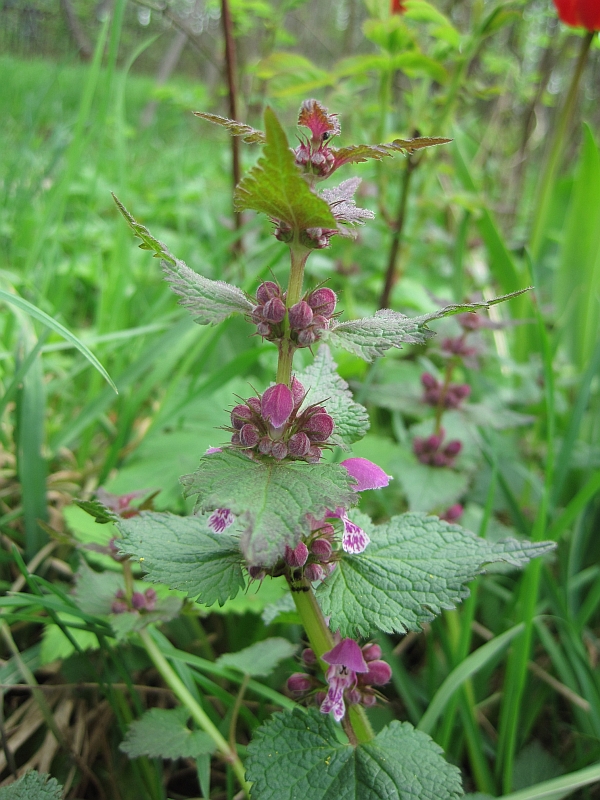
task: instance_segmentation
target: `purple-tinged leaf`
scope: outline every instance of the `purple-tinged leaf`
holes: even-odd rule
[[[314,228],[336,229],[337,224],[325,200],[312,191],[297,167],[285,133],[272,109],[267,108],[265,112],[266,142],[262,156],[256,165],[237,187],[234,198],[236,210],[241,211],[249,209],[265,213],[274,220],[281,221],[298,231]]]
[[[337,114],[329,114],[327,109],[318,101],[314,99],[304,100],[301,106],[297,124],[310,129],[313,139],[323,141],[323,134],[330,136],[339,135],[341,129]]]
[[[219,125],[227,129],[232,136],[241,137],[243,142],[250,144],[261,144],[265,142],[265,134],[261,131],[253,128],[249,125],[218,115],[202,112],[193,112],[194,115],[209,122]]]
[[[437,137],[420,137],[411,139],[397,139],[389,143],[373,145],[366,144],[352,145],[338,149],[332,148],[335,158],[335,168],[350,163],[361,163],[370,159],[381,160],[386,157],[391,156],[396,152],[412,153],[418,150],[451,142],[452,139]]]

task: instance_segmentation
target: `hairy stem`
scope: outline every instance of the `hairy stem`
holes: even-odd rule
[[[287,309],[296,304],[301,298],[305,263],[311,251],[301,245],[296,241],[290,245],[291,265],[286,300]],[[290,385],[291,381],[293,358],[295,347],[290,338],[289,323],[286,315],[284,323],[284,336],[279,347],[279,355],[276,382]]]
[[[247,798],[250,798],[250,784],[246,781],[244,767],[235,750],[231,748],[225,739],[192,695],[176,673],[154,641],[148,630],[144,628],[139,634],[148,655],[162,677],[180,701],[188,710],[195,721],[212,739],[225,761],[230,764]]]
[[[307,580],[303,578],[301,582],[295,581],[292,587],[292,596],[308,638],[311,647],[318,659],[322,669],[326,671],[329,665],[321,660],[324,653],[332,649],[335,643],[310,584]],[[374,733],[363,707],[352,705],[344,719],[343,727],[350,741],[353,745],[370,741],[374,738]]]

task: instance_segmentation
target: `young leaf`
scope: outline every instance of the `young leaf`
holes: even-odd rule
[[[203,112],[193,112],[195,116],[226,128],[231,135],[241,137],[243,142],[250,144],[261,144],[265,142],[266,138],[263,132],[253,128],[250,125],[217,115]]]
[[[39,773],[35,771],[30,771],[17,781],[11,785],[0,788],[0,800],[61,800],[62,796],[62,788],[55,779],[46,774]]]
[[[435,137],[420,137],[412,139],[397,139],[389,143],[374,145],[363,144],[357,145],[352,145],[339,149],[331,148],[335,158],[335,168],[350,163],[362,163],[370,159],[381,160],[386,157],[390,157],[396,152],[405,152],[409,154],[421,149],[451,142],[451,139]]]
[[[333,359],[330,350],[326,345],[322,345],[313,363],[295,376],[308,392],[303,404],[304,408],[310,404],[325,405],[328,414],[334,419],[335,427],[331,440],[336,444],[347,449],[347,446],[363,438],[369,427],[368,411],[361,405],[353,401],[351,393],[345,380],[336,373],[337,365]]]
[[[283,554],[286,546],[295,547],[302,536],[308,535],[310,528],[307,518],[308,513],[320,520],[327,509],[350,506],[356,499],[349,473],[340,465],[323,463],[309,465],[301,462],[283,463],[255,461],[236,451],[226,450],[203,457],[196,473],[182,477],[186,496],[198,494],[196,507],[206,512],[219,508],[228,508],[238,517],[244,528],[241,540],[242,551],[250,564],[272,566]]]
[[[126,736],[119,748],[123,752],[131,759],[143,756],[166,759],[195,758],[202,754],[211,754],[215,748],[213,740],[204,732],[190,730],[187,726],[188,712],[185,708],[180,707],[173,709],[164,709],[154,708],[147,712],[139,719],[129,725]]]
[[[265,112],[266,142],[262,156],[256,165],[237,187],[234,198],[236,210],[241,211],[249,209],[265,213],[273,219],[287,223],[295,230],[303,230],[313,228],[337,229],[337,223],[326,201],[311,190],[296,165],[294,155],[289,146],[286,135],[272,109],[267,108]]]
[[[217,659],[218,666],[230,667],[253,677],[270,675],[281,661],[294,655],[297,649],[297,645],[291,643],[286,639],[278,637],[273,637],[254,644],[238,652],[224,654]]]
[[[181,297],[180,304],[189,309],[194,321],[200,324],[215,324],[224,320],[233,313],[251,313],[254,306],[240,289],[223,281],[215,281],[204,277],[193,271],[183,262],[173,256],[165,245],[150,234],[146,227],[138,223],[113,193],[114,201],[135,235],[142,240],[141,249],[152,251],[155,258],[160,258],[165,278],[173,291]]]
[[[414,729],[410,723],[394,721],[369,742],[355,747],[340,742],[333,720],[314,709],[276,713],[270,720],[259,728],[248,748],[247,777],[253,783],[252,800],[295,800],[300,797],[315,800],[338,800],[342,798],[366,800],[379,800],[395,798],[399,800],[455,800],[463,795],[459,770],[444,760],[441,748],[425,734]]]
[[[371,544],[360,556],[345,556],[336,569],[319,588],[318,595],[324,614],[331,616],[331,630],[339,629],[342,636],[369,635],[374,628],[387,632],[405,632],[409,630],[419,630],[423,623],[431,621],[443,609],[452,609],[470,593],[465,585],[483,571],[486,564],[503,561],[517,568],[523,567],[530,559],[547,553],[556,547],[552,542],[534,543],[509,539],[494,543],[481,538],[460,527],[420,513],[407,513],[393,518],[387,523],[375,527],[365,515],[352,515],[371,537]]]
[[[434,312],[411,318],[389,309],[382,309],[372,317],[338,323],[333,321],[329,330],[323,332],[322,337],[335,345],[343,348],[368,361],[380,356],[391,347],[400,348],[403,343],[421,344],[436,334],[426,326],[430,321],[459,313],[477,311],[515,297],[529,290],[530,287],[488,301],[466,304],[453,304]]]
[[[209,606],[217,602],[222,606],[227,599],[235,597],[244,584],[238,540],[233,536],[226,534],[214,534],[207,528],[207,519],[200,517],[181,517],[166,513],[142,512],[139,516],[118,521],[118,527],[124,538],[117,543],[122,552],[137,557],[149,581],[166,584],[172,589],[186,591],[191,598],[199,598],[202,603]]]
[[[173,291],[181,297],[179,304],[187,308],[197,324],[215,324],[221,322],[234,313],[250,314],[255,305],[248,299],[242,290],[235,286],[222,281],[217,281],[206,278],[193,271],[182,261],[175,259],[174,264],[163,260],[161,264],[166,280]]]
[[[95,522],[99,524],[107,524],[113,522],[118,519],[118,515],[109,509],[96,499],[87,501],[77,500],[74,501],[77,506],[94,518]]]

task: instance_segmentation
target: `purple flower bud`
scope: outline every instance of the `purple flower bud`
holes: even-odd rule
[[[304,574],[307,580],[311,582],[322,580],[325,576],[325,573],[322,567],[318,564],[314,563],[310,563],[305,567]]]
[[[323,330],[328,329],[329,325],[329,321],[325,316],[319,315],[315,315],[313,318],[313,322],[312,326],[317,333]]]
[[[263,305],[273,298],[279,298],[281,295],[281,289],[275,282],[269,281],[265,281],[258,286],[256,297],[258,302]]]
[[[349,705],[357,705],[361,703],[362,699],[362,695],[361,691],[357,688],[347,689],[344,695],[345,702]]]
[[[454,522],[462,516],[464,509],[461,504],[457,503],[448,508],[444,514],[440,515],[440,519],[444,520],[450,523]]]
[[[446,467],[450,465],[450,460],[447,456],[442,453],[438,452],[429,457],[429,462],[424,463],[429,463],[433,466],[441,468]]]
[[[313,322],[313,312],[310,306],[304,301],[299,301],[288,310],[288,315],[291,328],[295,330],[302,330],[308,327]]]
[[[429,450],[434,451],[438,449],[443,441],[444,434],[441,430],[439,435],[433,434],[426,439],[425,442],[426,445]]]
[[[334,313],[337,300],[335,292],[327,287],[323,287],[312,292],[307,298],[307,302],[315,314],[328,318]]]
[[[263,315],[263,311],[264,305],[258,305],[253,308],[251,315],[252,320],[256,325],[260,324],[264,322]]]
[[[306,456],[305,455],[305,460],[309,463],[318,463],[320,459],[322,454],[322,449],[314,445],[312,445],[309,450]]]
[[[295,410],[300,406],[306,394],[306,391],[303,385],[293,376],[291,384],[291,389],[293,400]]]
[[[451,440],[446,446],[443,451],[445,455],[451,458],[455,457],[461,452],[462,448],[462,443],[458,440]]]
[[[116,600],[112,602],[111,608],[111,612],[115,614],[125,613],[129,610],[126,602],[122,600]]]
[[[257,333],[261,336],[265,338],[269,337],[272,333],[272,329],[268,322],[259,322],[257,325]]]
[[[300,458],[304,457],[309,451],[311,444],[309,437],[304,432],[300,432],[293,435],[288,441],[288,450],[291,456]]]
[[[372,707],[376,705],[377,699],[375,695],[369,694],[363,694],[361,704],[365,707]]]
[[[231,423],[233,428],[240,430],[246,422],[252,419],[254,415],[249,407],[241,404],[234,407],[231,412]]]
[[[453,388],[454,393],[459,400],[463,400],[470,396],[471,388],[469,384],[459,384],[452,387]]]
[[[290,567],[296,568],[304,566],[308,558],[309,552],[305,542],[301,542],[293,549],[286,545],[284,559]]]
[[[331,416],[326,413],[319,413],[311,416],[304,426],[304,430],[312,442],[325,442],[329,437],[333,431],[334,427],[334,422]]]
[[[318,338],[318,334],[311,328],[307,328],[302,330],[298,333],[298,342],[300,346],[306,347],[310,346],[316,342]]]
[[[262,396],[261,403],[261,409],[262,417],[276,428],[280,427],[286,423],[292,413],[294,406],[293,396],[291,390],[284,384],[276,384],[266,390]]]
[[[237,432],[232,435],[231,440],[231,444],[236,445],[234,446],[240,445],[240,437],[238,432]]]
[[[271,455],[278,461],[281,461],[287,457],[288,451],[287,445],[282,441],[279,440],[273,443],[271,451]]]
[[[335,561],[331,561],[331,562],[323,564],[323,568],[326,574],[327,575],[331,575],[335,570],[337,567],[337,562]]]
[[[133,592],[131,599],[131,604],[134,609],[139,610],[145,608],[146,604],[146,600],[143,594],[139,592]]]
[[[391,668],[387,662],[380,660],[376,660],[369,663],[368,668],[368,674],[365,679],[370,683],[376,685],[384,685],[390,681],[392,674]]]
[[[380,467],[367,459],[359,457],[344,460],[341,464],[357,482],[357,485],[352,487],[355,491],[360,491],[381,488],[389,485],[390,477]]]
[[[294,673],[287,679],[287,687],[290,692],[294,694],[302,694],[308,691],[312,688],[313,682],[311,676],[303,673]]]
[[[370,643],[362,647],[363,656],[366,662],[376,661],[380,659],[382,654],[381,648],[378,644],[374,643]]]
[[[122,589],[118,589],[115,593],[115,598],[120,600],[125,599],[125,591]]]
[[[157,597],[156,591],[152,588],[147,588],[144,594],[146,602],[145,605],[147,611],[151,611],[155,608]]]
[[[425,389],[433,389],[439,386],[438,382],[432,374],[426,372],[421,375],[421,383]]]
[[[249,577],[253,580],[262,580],[266,577],[266,573],[262,566],[256,565],[252,566],[252,565],[248,567],[248,571]]]
[[[330,542],[324,538],[316,538],[311,544],[311,550],[312,554],[322,561],[328,561],[332,554],[332,547]]]
[[[259,415],[261,414],[261,402],[260,398],[252,396],[246,400],[246,405]]]
[[[250,424],[244,424],[239,433],[241,445],[245,447],[252,448],[258,444],[260,437],[259,429],[254,425]]]
[[[344,667],[357,673],[366,673],[370,670],[363,657],[362,651],[357,642],[349,638],[343,639],[333,648],[322,656],[322,660],[331,665],[339,665]]]
[[[285,305],[281,299],[276,297],[266,302],[263,308],[263,314],[264,320],[270,323],[277,324],[283,321],[286,311]]]
[[[326,695],[325,691],[317,691],[314,696],[314,700],[317,706],[321,706],[321,705],[324,701],[326,697]]]
[[[301,655],[303,661],[305,665],[310,666],[316,664],[317,660],[316,656],[314,652],[311,648],[305,648]]]
[[[483,326],[483,319],[473,312],[466,312],[457,316],[457,319],[462,328],[466,331],[474,331]]]
[[[260,439],[258,447],[260,453],[264,455],[270,455],[272,448],[272,440],[267,436],[265,436]]]

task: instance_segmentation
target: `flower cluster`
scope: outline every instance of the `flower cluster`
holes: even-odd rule
[[[265,281],[258,288],[256,297],[257,303],[252,312],[252,320],[257,326],[257,333],[270,341],[277,341],[283,338],[286,315],[288,320],[290,337],[296,347],[309,347],[319,340],[322,331],[327,329],[336,307],[337,299],[335,292],[327,287],[322,287],[310,292],[301,300],[287,309],[286,307],[286,294],[279,285],[271,281]]]
[[[421,380],[424,390],[423,401],[427,404],[436,407],[441,407],[447,409],[454,409],[459,408],[462,402],[470,395],[471,389],[468,384],[454,384],[450,383],[446,384],[439,382],[434,376],[427,372],[421,374]]]
[[[116,591],[114,600],[111,606],[112,613],[117,614],[134,611],[141,612],[148,612],[154,610],[157,598],[156,591],[152,588],[147,588],[144,593],[134,591],[131,596],[130,600],[128,601],[124,590],[120,589]]]
[[[284,561],[292,574],[299,570],[301,575],[311,582],[320,581],[333,572],[337,565],[334,552],[335,527],[330,523],[322,521],[314,523],[314,530],[306,542],[302,541],[294,548],[286,547],[284,557]]]
[[[314,698],[323,713],[332,713],[338,723],[345,715],[346,705],[362,705],[368,707],[375,705],[377,698],[376,686],[381,686],[389,682],[391,675],[391,667],[381,659],[381,649],[376,643],[369,643],[361,648],[354,640],[347,638],[338,642],[333,649],[323,655],[322,660],[330,665],[326,673],[328,687],[327,692],[323,692],[322,685],[311,671],[317,666],[317,659],[313,649],[307,648],[302,652],[303,665],[311,672],[295,673],[288,679],[287,685],[289,692],[299,698]]]
[[[291,389],[284,384],[276,384],[265,391],[262,396],[249,398],[244,404],[235,405],[231,413],[232,444],[255,456],[267,456],[277,460],[302,460],[312,463],[318,462],[322,454],[322,450],[334,430],[334,421],[323,406],[311,405],[300,411],[306,393],[301,383],[294,378]]]
[[[462,443],[458,440],[452,440],[444,445],[445,432],[442,427],[439,432],[428,437],[415,437],[413,444],[413,451],[421,463],[435,467],[452,467],[456,458],[462,449]]]

